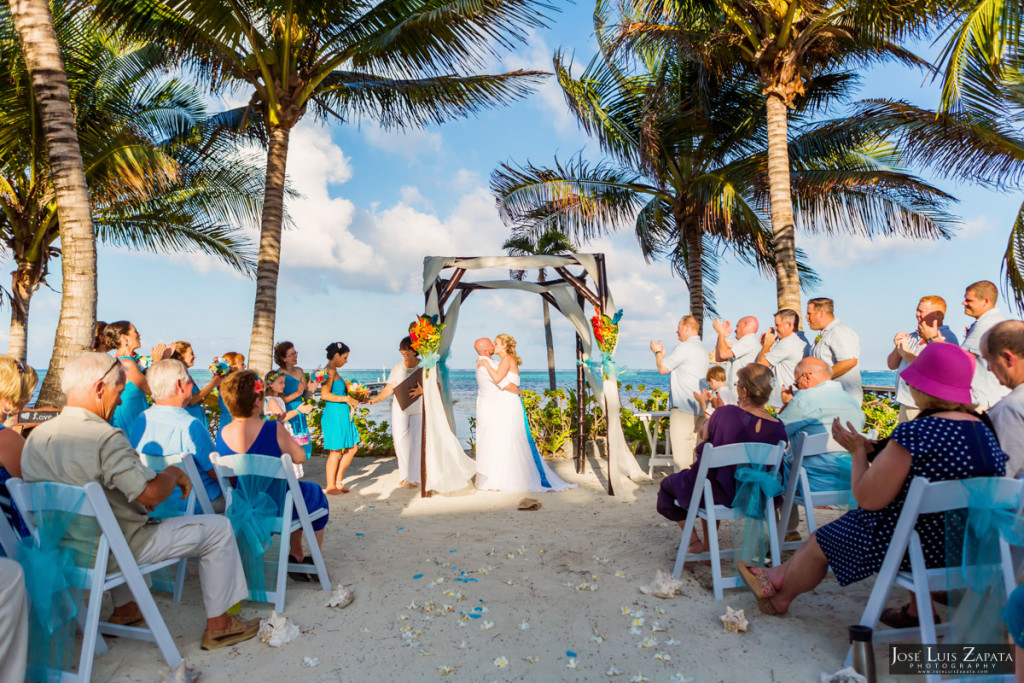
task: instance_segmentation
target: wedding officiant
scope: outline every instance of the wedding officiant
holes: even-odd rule
[[[416,380],[423,375],[419,369],[419,358],[417,353],[412,347],[411,337],[407,336],[400,341],[399,350],[403,360],[394,366],[391,370],[384,389],[375,397],[369,400],[368,404],[376,404],[394,395],[395,399],[392,403],[392,433],[400,477],[400,485],[414,488],[419,485],[420,477],[423,421],[422,381]],[[412,377],[418,373],[417,378]]]

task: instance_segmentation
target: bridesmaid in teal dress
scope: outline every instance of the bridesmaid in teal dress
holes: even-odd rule
[[[105,326],[103,336],[107,346],[115,351],[116,356],[122,365],[127,377],[125,388],[121,395],[121,402],[116,408],[111,420],[112,425],[129,434],[137,417],[148,408],[147,396],[150,392],[145,376],[139,366],[135,351],[141,347],[141,336],[135,326],[128,321],[116,321]],[[158,360],[163,358],[166,345],[160,344],[152,349],[152,358]]]
[[[307,382],[303,369],[296,364],[298,356],[294,344],[288,341],[277,343],[274,349],[274,356],[276,362],[285,375],[285,389],[283,397],[288,411],[297,410],[304,398],[308,396],[312,388]],[[306,415],[300,412],[288,423],[290,432],[295,440],[304,450],[308,459],[312,454],[312,447]]]
[[[230,368],[227,374],[229,375],[234,372],[241,371],[246,369],[245,358],[243,354],[236,352],[227,352],[220,357],[227,362]],[[220,417],[219,424],[221,429],[232,421],[230,413],[223,399],[222,392],[218,391],[218,400],[220,411]],[[224,381],[222,376],[221,381]]]
[[[326,402],[321,418],[321,425],[324,441],[324,448],[329,451],[326,469],[327,493],[333,495],[347,492],[351,490],[343,484],[344,474],[358,450],[359,433],[352,421],[352,412],[359,406],[359,401],[347,395],[346,383],[337,371],[347,363],[350,350],[348,346],[341,342],[334,342],[327,347],[327,376],[324,386],[321,390],[321,398]]]
[[[190,402],[183,408],[202,423],[204,427],[208,427],[208,422],[203,404],[207,397],[214,389],[219,387],[223,377],[214,375],[203,389],[199,389],[197,384],[193,379],[192,397]],[[177,341],[174,345],[174,349],[171,358],[181,361],[188,369],[193,368],[196,356],[190,343],[185,341]]]

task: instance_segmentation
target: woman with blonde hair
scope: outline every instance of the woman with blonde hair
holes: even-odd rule
[[[560,479],[542,459],[531,435],[525,409],[520,394],[500,390],[492,399],[490,437],[477,443],[478,459],[483,456],[497,466],[487,469],[487,474],[481,474],[478,468],[477,487],[486,490],[539,492],[546,491],[560,491],[577,486]],[[501,358],[496,369],[484,358],[478,358],[478,366],[485,368],[492,381],[501,388],[511,385],[518,387],[520,383],[519,368],[522,362],[516,352],[516,340],[509,335],[501,334],[494,339],[494,351]]]
[[[5,420],[10,416],[18,413],[30,400],[38,381],[37,373],[32,367],[23,364],[12,356],[0,355],[0,410]],[[0,495],[7,501],[11,500],[5,484],[11,477],[21,477],[21,456],[25,441],[22,435],[0,423]],[[7,502],[0,507],[19,535],[28,536],[28,531],[18,513]]]

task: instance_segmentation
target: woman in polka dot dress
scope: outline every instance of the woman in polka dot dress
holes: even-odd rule
[[[818,586],[831,566],[840,585],[847,585],[879,572],[913,477],[923,477],[931,481],[951,480],[1004,475],[1007,456],[1000,448],[987,419],[978,417],[970,403],[970,387],[976,360],[954,345],[939,343],[928,345],[900,377],[909,385],[922,414],[910,422],[899,425],[869,465],[868,454],[875,445],[852,429],[835,422],[832,436],[852,453],[852,490],[859,507],[820,529],[785,564],[765,569],[738,563],[740,574],[758,598],[759,607],[767,614],[784,614],[795,597]],[[945,565],[945,538],[944,515],[922,515],[914,528],[920,533],[927,567],[940,567]],[[915,618],[901,607],[902,617]],[[909,571],[909,563],[905,558],[903,569]]]

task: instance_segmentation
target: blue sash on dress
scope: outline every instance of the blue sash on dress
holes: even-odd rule
[[[525,407],[520,396],[520,401],[523,411],[524,426],[526,434],[531,451],[534,463],[539,473],[541,484],[544,488],[552,488],[546,477],[543,466],[541,457],[533,439]]]

